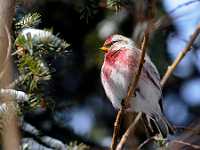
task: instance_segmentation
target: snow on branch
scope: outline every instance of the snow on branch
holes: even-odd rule
[[[16,103],[20,103],[27,102],[29,100],[29,96],[24,92],[23,91],[19,91],[12,89],[0,89],[0,96],[6,96],[11,97],[11,98],[16,100],[18,102]]]
[[[52,148],[49,148],[43,145],[42,145],[35,140],[31,138],[23,138],[22,141],[22,150],[52,150]]]
[[[57,150],[66,150],[66,147],[63,143],[63,142],[57,139],[47,136],[41,136],[40,131],[30,124],[26,122],[23,122],[22,125],[22,129],[27,132],[31,134],[32,135],[36,136],[40,141],[49,147]]]

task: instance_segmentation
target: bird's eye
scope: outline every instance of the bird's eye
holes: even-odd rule
[[[121,39],[117,39],[119,40],[114,40],[113,43],[124,41]]]
[[[106,45],[109,46],[110,46],[120,41],[121,40],[113,40],[115,41],[111,41]]]

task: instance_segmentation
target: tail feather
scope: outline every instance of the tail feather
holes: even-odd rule
[[[143,118],[142,116],[145,126],[145,127],[147,130],[150,136],[152,136],[159,133],[165,138],[169,133],[172,134],[173,134],[175,130],[174,129],[170,123],[168,122],[164,116],[161,116],[156,114],[156,115],[143,114]]]
[[[170,134],[174,134],[175,133],[175,129],[172,125],[166,118],[166,117],[162,115],[161,118],[165,123],[167,126],[168,130]]]

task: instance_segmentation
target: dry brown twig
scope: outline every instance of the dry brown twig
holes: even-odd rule
[[[121,123],[122,119],[122,115],[124,112],[123,107],[118,111],[115,122],[114,123],[114,129],[113,133],[111,146],[111,150],[115,150],[115,149],[117,145],[117,140],[119,133]]]
[[[115,126],[113,136],[111,148],[113,150],[116,148],[117,144],[117,139],[116,139],[118,136],[121,122],[122,118],[122,114],[123,114],[127,103],[130,99],[133,94],[134,93],[137,86],[143,66],[143,65],[145,62],[145,57],[147,42],[149,38],[149,34],[148,29],[145,33],[141,48],[142,54],[141,52],[140,60],[137,72],[132,81],[130,87],[128,91],[128,93],[123,103],[125,103],[124,104],[118,113],[117,116],[115,123]],[[118,149],[120,149],[125,144],[128,137],[129,137],[130,131],[133,131],[134,127],[139,120],[141,116],[142,113],[138,113],[137,117],[136,115],[136,120],[132,123],[123,136],[120,142]]]
[[[185,56],[187,52],[189,52],[192,46],[200,32],[200,25],[199,25],[192,35],[190,40],[187,45],[179,54],[172,64],[173,65],[169,66],[166,72],[161,81],[161,86],[163,87],[167,80],[171,75],[173,71],[174,71],[176,67],[184,57]],[[200,146],[196,145],[195,145],[181,141],[177,140],[172,141],[174,142],[186,145],[191,147],[195,149],[200,149]],[[130,135],[130,131],[135,129],[133,128],[129,131],[127,130],[128,133],[125,133],[126,135],[127,138],[129,133]],[[147,140],[148,142],[145,142],[145,144],[149,142],[150,140]],[[139,148],[141,146],[140,144]]]
[[[144,64],[144,59],[146,46],[149,36],[149,32],[145,32],[144,38],[141,49],[142,51],[142,52],[138,69],[137,73],[136,73],[135,77],[131,83],[132,83],[128,91],[127,97],[125,99],[123,103],[122,107],[118,112],[114,126],[113,138],[112,139],[111,150],[113,150],[116,148],[117,144],[117,139],[119,135],[120,126],[122,118],[122,116],[124,113],[124,109],[127,103],[131,96],[134,92],[137,85],[137,83],[139,79],[143,64]],[[198,26],[198,27],[194,33],[192,34],[191,39],[186,47],[178,56],[172,65],[168,67],[168,68],[164,76],[161,81],[161,87],[163,87],[165,83],[175,69],[179,62],[183,59],[186,54],[191,48],[200,31],[200,26]],[[119,145],[122,144],[122,145],[118,147],[123,147],[123,144],[125,144],[127,139],[129,135],[131,130],[134,130],[135,126],[131,125],[126,132],[121,140]],[[137,118],[142,114],[138,114]],[[134,123],[132,124],[135,124],[135,120]],[[152,15],[151,17],[153,17]]]
[[[133,79],[129,87],[127,96],[126,97],[122,102],[122,106],[120,110],[118,112],[114,125],[114,129],[111,146],[111,150],[115,150],[117,146],[117,139],[119,136],[119,132],[122,119],[122,115],[124,114],[124,111],[128,102],[135,91],[136,88],[138,83],[143,66],[143,65],[145,62],[145,57],[147,44],[149,39],[149,35],[151,28],[151,24],[153,23],[153,19],[155,14],[155,1],[153,0],[149,0],[148,9],[149,7],[147,15],[148,14],[147,18],[149,21],[148,25],[145,32],[144,31],[144,36],[141,47],[141,53],[140,60],[137,72],[133,75]],[[120,142],[122,148],[123,146],[123,145],[126,141],[127,138],[129,134],[129,132],[125,134]],[[135,117],[138,118],[138,119],[133,122],[133,126],[129,126],[132,128],[128,128],[127,132],[128,131],[131,131],[134,125],[134,122],[137,123],[141,116],[141,113],[140,113]]]
[[[200,32],[200,24],[196,29],[191,36],[190,40],[186,46],[179,54],[172,64],[172,65],[169,66],[160,83],[162,87],[163,87],[167,80],[171,75],[173,71],[174,71],[176,67],[184,57],[185,57],[186,53],[190,51],[194,42],[198,36]]]
[[[155,140],[155,136],[151,137],[150,137],[140,144],[137,148],[137,150],[141,150],[139,149],[143,148],[143,146],[150,142],[150,141]]]
[[[126,131],[123,135],[121,139],[119,144],[118,144],[116,149],[119,150],[123,149],[123,147],[125,144],[131,132],[132,134],[136,127],[136,125],[140,119],[142,115],[142,112],[139,112],[138,114],[131,125],[130,125]]]
[[[122,102],[122,107],[118,112],[114,125],[114,130],[112,139],[111,150],[115,150],[117,146],[117,138],[119,137],[119,133],[122,117],[123,114],[126,107],[126,105],[135,91],[136,88],[138,83],[143,66],[143,65],[145,62],[145,58],[147,43],[148,43],[150,30],[152,30],[153,19],[155,15],[155,0],[149,0],[148,4],[148,8],[147,10],[148,12],[146,18],[148,20],[148,24],[145,32],[144,33],[144,37],[140,48],[141,50],[141,54],[138,69],[136,73],[136,74],[133,75],[133,79],[129,87],[128,92],[126,97]],[[136,118],[139,118],[137,119],[138,121],[141,116],[141,113],[139,113]],[[120,142],[122,141],[123,143],[121,144],[124,144],[126,140],[127,139],[122,139]],[[124,138],[129,137],[127,136],[123,136]],[[128,131],[132,130],[128,128],[128,130],[126,131]],[[135,125],[137,122],[136,120],[136,122]],[[132,127],[134,126],[129,126]]]
[[[9,52],[12,46],[11,43],[11,38],[10,34],[11,30],[13,17],[15,12],[15,0],[11,0],[3,1],[5,0],[0,0],[0,7],[1,5],[0,14],[0,68],[1,72],[0,83],[0,88],[4,88],[11,82],[12,78],[12,67],[11,63],[10,54]],[[1,145],[2,149],[9,150],[13,149],[17,150],[20,149],[20,136],[18,128],[18,124],[17,120],[16,113],[15,111],[9,111],[9,112],[5,114],[9,116],[5,118],[8,118],[5,123],[2,127],[1,141]],[[3,103],[9,103],[13,100],[9,97],[6,97],[0,101]]]
[[[137,72],[133,79],[129,88],[128,93],[124,101],[122,106],[117,115],[116,120],[114,125],[114,129],[112,141],[111,148],[113,150],[116,148],[117,144],[117,138],[119,134],[119,131],[122,118],[122,113],[123,115],[127,102],[128,102],[135,91],[137,84],[139,80],[140,76],[143,66],[143,65],[145,62],[144,57],[145,59],[145,55],[147,43],[149,36],[149,32],[147,32],[149,31],[145,32],[145,34],[143,42],[141,48],[142,54],[141,52],[140,60]],[[140,112],[137,117],[141,115]],[[122,141],[127,141],[125,140],[124,140]]]
[[[199,150],[200,149],[200,145],[192,144],[184,141],[178,140],[173,140],[172,142],[181,144],[185,145],[194,149],[198,149]]]
[[[161,81],[161,87],[163,87],[167,80],[175,69],[176,67],[179,63],[184,57],[186,54],[191,48],[195,40],[199,34],[200,32],[200,25],[199,25],[192,35],[190,40],[185,48],[180,53],[174,61],[170,67],[169,66],[166,72]],[[123,146],[126,142],[129,136],[135,128],[133,125],[136,123],[133,122],[123,136],[120,142],[118,147],[120,148],[124,147]],[[183,142],[181,143],[189,146],[190,146],[193,144],[188,145],[188,143]],[[149,140],[148,139],[145,141],[149,141],[148,142],[145,142],[145,144],[149,142],[151,140]],[[196,146],[195,144],[195,149],[198,145]],[[152,138],[150,138],[151,139],[152,141]],[[139,113],[138,115],[140,115]]]

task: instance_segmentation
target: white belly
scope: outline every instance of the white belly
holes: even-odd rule
[[[107,96],[111,101],[114,107],[119,109],[120,107],[121,109],[121,103],[122,99],[126,97],[128,91],[128,87],[130,83],[130,78],[131,77],[127,76],[127,68],[119,68],[115,69],[112,69],[112,71],[110,77],[106,83],[104,79],[103,81],[104,76],[102,72],[102,82]]]

